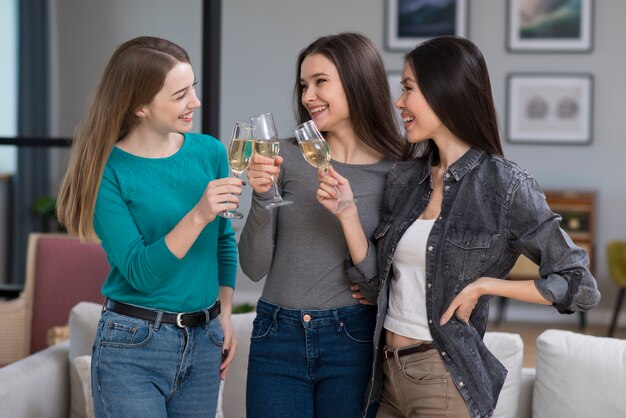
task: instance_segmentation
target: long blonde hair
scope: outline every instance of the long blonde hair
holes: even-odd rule
[[[139,106],[149,104],[162,87],[167,73],[179,62],[190,63],[189,56],[184,49],[170,41],[160,38],[144,36],[132,39],[119,46],[110,59],[86,109],[85,113],[75,132],[68,168],[60,186],[57,202],[57,215],[60,223],[65,226],[69,233],[76,234],[84,241],[99,242],[93,223],[95,204],[104,169],[110,153],[115,143],[126,136],[140,121],[135,112]]]

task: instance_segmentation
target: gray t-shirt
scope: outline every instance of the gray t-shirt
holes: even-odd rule
[[[278,184],[283,198],[293,201],[292,205],[271,209],[264,209],[265,202],[273,197],[272,191],[262,194],[253,194],[252,205],[239,242],[240,262],[243,272],[255,282],[267,276],[261,299],[276,305],[293,309],[326,309],[357,304],[350,289],[352,281],[356,282],[375,278],[377,274],[375,249],[370,247],[365,261],[351,268],[350,280],[345,261],[350,259],[342,229],[336,217],[317,202],[315,194],[319,186],[316,169],[309,165],[302,155],[294,138],[281,140],[280,154],[284,159]],[[370,237],[379,223],[387,174],[395,162],[388,157],[376,163],[363,165],[344,164],[331,160],[332,167],[349,180],[357,202],[359,216],[366,236]],[[360,278],[355,280],[355,270]]]

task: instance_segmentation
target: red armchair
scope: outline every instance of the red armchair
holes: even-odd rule
[[[26,276],[23,290],[16,299],[0,302],[0,364],[5,364],[17,360],[46,347],[47,332],[53,327],[66,325],[71,308],[81,301],[89,301],[102,304],[104,298],[100,291],[102,285],[110,269],[104,252],[100,245],[80,242],[77,237],[61,234],[50,234],[32,233],[29,237],[27,256]]]

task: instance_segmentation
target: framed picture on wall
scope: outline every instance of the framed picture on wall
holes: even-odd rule
[[[386,0],[385,12],[386,20],[385,30],[386,48],[393,51],[403,51],[410,50],[422,41],[438,36],[448,35],[467,36],[467,0]]]
[[[508,10],[507,47],[509,51],[516,52],[591,52],[592,45],[593,0],[508,0]]]
[[[585,145],[591,143],[592,133],[592,111],[593,79],[590,74],[530,73],[512,73],[507,77],[506,134],[508,142],[515,143],[558,144],[570,144]]]

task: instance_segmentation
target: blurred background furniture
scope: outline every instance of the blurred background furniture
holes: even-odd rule
[[[69,312],[74,305],[81,301],[89,301],[102,304],[103,298],[100,289],[109,271],[106,255],[99,244],[81,243],[77,237],[64,234],[53,234],[31,233],[28,241],[26,275],[23,288],[17,298],[0,302],[0,365],[10,363],[45,348],[48,331],[53,328],[66,325]]]
[[[626,241],[612,241],[607,244],[607,256],[609,267],[610,276],[614,283],[620,288],[608,334],[609,338],[613,336],[619,315],[623,299],[626,289]]]
[[[626,375],[626,340],[592,336],[561,330],[546,330],[538,337],[536,343],[536,368],[522,367],[523,343],[518,333],[486,332],[484,338],[485,344],[508,370],[507,379],[499,398],[493,418],[552,418],[557,417],[580,418],[598,417],[607,418],[623,418],[626,410],[626,398],[624,394],[624,379]],[[90,355],[101,310],[100,304],[82,302],[74,307],[69,315],[70,340],[50,347],[6,367],[0,369],[0,417],[23,418],[76,418],[85,416],[85,395],[91,379],[82,382],[74,367],[77,359]],[[233,330],[239,345],[227,378],[223,383],[217,418],[245,418],[246,375],[251,331],[255,313],[232,314]]]
[[[572,239],[576,245],[584,249],[588,253],[590,263],[589,268],[592,274],[594,273],[594,265],[595,227],[594,223],[596,195],[595,191],[545,191],[546,200],[551,210],[561,216],[560,226]],[[535,280],[540,277],[538,266],[522,254],[508,275],[508,280]],[[499,307],[495,321],[496,325],[500,324],[504,318],[508,302],[508,298],[499,298]],[[579,312],[579,328],[584,329],[586,325],[585,312]]]

